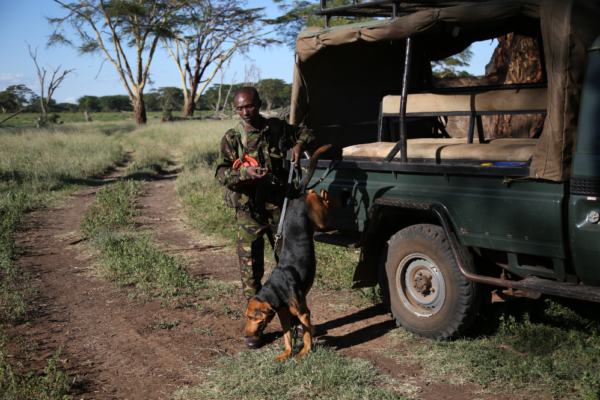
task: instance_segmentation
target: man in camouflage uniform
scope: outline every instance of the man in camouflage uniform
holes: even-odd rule
[[[266,233],[272,247],[281,214],[281,209],[285,194],[285,186],[280,185],[288,180],[288,173],[283,167],[284,156],[281,146],[292,147],[292,161],[299,161],[301,152],[315,139],[309,129],[296,127],[276,118],[263,118],[259,113],[262,103],[255,88],[245,87],[237,91],[234,102],[236,109],[242,120],[235,128],[227,131],[222,139],[216,175],[220,184],[241,194],[239,205],[236,209],[236,219],[238,226],[238,253],[244,294],[248,301],[262,289],[261,280],[264,274],[264,234]],[[243,152],[258,161],[259,165],[237,168],[233,168],[234,162],[243,155],[239,153],[240,145]],[[278,242],[277,257],[281,250],[281,242]]]

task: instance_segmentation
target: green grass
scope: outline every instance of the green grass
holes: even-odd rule
[[[180,320],[177,320],[169,322],[165,321],[160,321],[155,328],[160,329],[170,330],[180,325],[182,321]]]
[[[165,307],[172,302],[181,306],[191,306],[190,302],[218,297],[231,297],[236,290],[236,286],[229,283],[194,279],[188,272],[188,266],[184,259],[167,254],[162,247],[156,244],[148,232],[134,232],[135,225],[133,219],[138,214],[133,203],[145,183],[131,180],[120,182],[100,189],[94,201],[85,211],[80,227],[83,237],[87,239],[92,249],[98,250],[97,263],[100,274],[119,289],[129,294],[132,299],[141,294],[145,299],[161,298]]]
[[[29,276],[15,267],[12,258],[17,251],[11,234],[15,231],[29,203],[25,193],[22,192],[18,194],[10,193],[0,194],[0,325],[24,316],[27,312],[28,306],[28,297],[35,293],[34,289],[28,284]]]
[[[600,358],[600,306],[564,299],[555,299],[542,302],[516,302],[511,304],[493,305],[483,310],[472,328],[467,333],[472,336],[450,341],[439,342],[420,339],[405,331],[396,330],[391,334],[396,345],[382,351],[383,354],[394,358],[400,363],[417,363],[424,366],[424,379],[448,380],[455,384],[473,382],[500,390],[550,393],[555,398],[569,398],[573,396],[590,400],[600,398],[600,372],[597,367]]]
[[[333,349],[317,344],[309,354],[299,360],[290,359],[278,364],[272,360],[283,352],[283,348],[278,346],[274,348],[242,352],[234,356],[220,356],[213,367],[203,367],[199,372],[204,379],[204,383],[198,386],[179,389],[173,396],[177,399],[299,399],[317,398],[322,399],[400,399],[416,398],[417,387],[401,382],[384,375],[378,375],[374,366],[370,361],[359,359],[351,359],[336,353]],[[301,344],[298,342],[294,352],[299,352]]]
[[[93,122],[87,123],[82,111],[77,113],[57,113],[60,117],[57,121],[58,123],[53,125],[60,126],[64,124],[69,125],[73,123],[83,123],[91,125],[97,123],[122,121],[125,122],[133,122],[133,113],[111,112],[90,113]],[[37,113],[22,113],[7,121],[5,125],[21,127],[37,127],[36,123]],[[147,112],[147,118],[149,122],[159,121],[163,116],[163,111],[154,111],[152,112]],[[211,116],[215,112],[207,111],[196,111],[194,116]],[[172,116],[183,116],[183,111],[172,111]],[[0,115],[0,119],[4,119],[8,114]],[[63,124],[59,124],[62,120]]]
[[[126,161],[126,154],[120,145],[109,138],[101,129],[69,129],[63,130],[53,127],[45,129],[26,129],[13,134],[3,129],[1,138],[0,155],[0,193],[11,191],[24,191],[29,192],[39,198],[48,198],[51,193],[74,186],[87,184],[86,179],[90,177],[100,176],[110,169]]]
[[[60,358],[61,352],[60,350],[47,361],[42,373],[31,371],[27,373],[22,372],[19,364],[15,369],[6,359],[11,355],[6,348],[8,338],[0,327],[0,398],[14,400],[44,399],[59,400],[73,399],[68,393],[70,386],[70,380],[68,376],[58,369],[61,362]]]
[[[184,293],[188,294],[199,288],[199,283],[194,281],[187,272],[187,266],[181,259],[168,255],[152,242],[148,234],[133,232],[134,223],[132,218],[137,214],[133,202],[144,183],[133,181],[120,181],[113,185],[105,187],[99,191],[94,201],[85,212],[80,225],[83,237],[89,240],[92,247],[99,250],[98,263],[102,275],[118,287],[131,291],[139,292],[150,297],[173,298]]]
[[[113,185],[104,187],[99,190],[92,205],[87,208],[83,216],[80,224],[80,228],[83,234],[83,238],[92,239],[97,237],[100,233],[113,231],[122,228],[130,228],[134,225],[132,219],[137,213],[133,201],[137,196],[139,191],[145,183],[136,181],[120,181]]]

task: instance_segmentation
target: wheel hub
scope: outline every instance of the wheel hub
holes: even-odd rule
[[[402,260],[397,271],[396,284],[400,297],[406,306],[419,316],[428,317],[437,313],[441,308],[445,299],[445,283],[443,275],[433,260],[422,254],[411,254]]]

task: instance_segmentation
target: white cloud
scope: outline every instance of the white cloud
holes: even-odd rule
[[[23,75],[22,73],[13,74],[11,73],[0,73],[0,81],[4,81],[15,82],[22,79]]]
[[[65,100],[65,102],[74,103],[76,102],[76,98],[73,96],[69,97],[68,96]]]

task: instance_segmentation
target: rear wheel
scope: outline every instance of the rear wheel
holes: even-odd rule
[[[422,337],[440,340],[456,335],[465,330],[476,316],[479,304],[478,285],[462,276],[454,259],[447,239],[441,227],[427,224],[422,224],[405,228],[392,236],[382,257],[380,268],[380,285],[384,299],[390,307],[392,314],[398,325]],[[463,265],[470,271],[474,270],[472,259],[465,247],[458,245]]]

